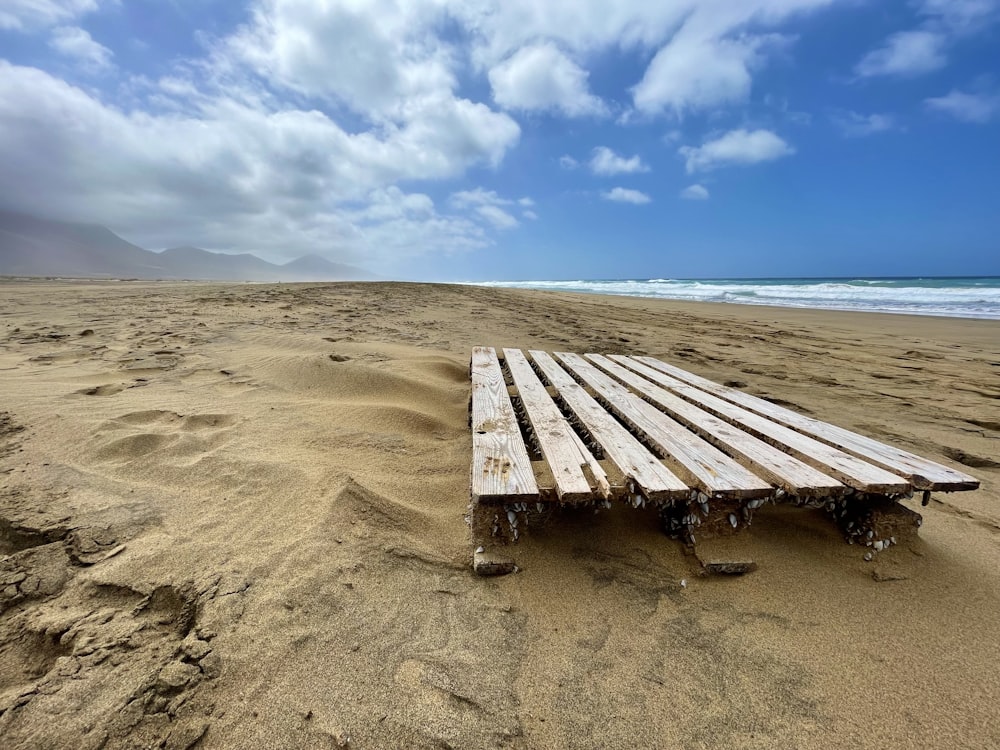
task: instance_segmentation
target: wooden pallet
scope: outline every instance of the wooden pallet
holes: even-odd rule
[[[967,474],[700,377],[650,357],[504,350],[501,357],[490,347],[474,347],[471,362],[471,423],[473,443],[470,519],[475,543],[515,541],[533,514],[544,514],[555,506],[608,505],[614,500],[660,508],[667,531],[693,545],[696,533],[730,533],[749,524],[755,511],[767,502],[787,502],[830,510],[848,537],[880,550],[908,528],[919,526],[919,516],[897,502],[923,490],[925,504],[931,491],[976,490],[980,482]]]

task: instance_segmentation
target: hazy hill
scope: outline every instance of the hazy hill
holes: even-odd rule
[[[128,242],[103,226],[78,223],[63,222],[0,210],[0,275],[115,278],[233,280],[268,281],[354,280],[374,279],[375,275],[361,268],[329,262],[319,256],[308,255],[283,265],[272,264],[249,253],[235,254],[216,253],[193,247],[177,247],[158,253],[149,251]]]
[[[164,270],[170,277],[205,279],[272,280],[280,271],[280,267],[247,253],[239,254],[227,254],[215,253],[194,247],[186,246],[167,249],[158,254]]]
[[[59,222],[0,210],[0,274],[34,276],[101,276],[154,277],[157,268],[156,255],[128,242],[102,226]]]

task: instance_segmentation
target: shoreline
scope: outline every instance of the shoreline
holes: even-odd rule
[[[689,302],[698,302],[806,309],[818,309],[959,318],[1000,320],[1000,276],[977,277],[913,277],[852,279],[856,284],[844,283],[848,278],[837,279],[828,277],[805,278],[713,279],[688,280],[684,279],[640,279],[551,282],[539,281],[517,282],[462,282],[468,285],[499,288],[621,296]],[[949,309],[957,304],[943,298],[936,309],[932,303],[924,303],[930,310],[913,309],[901,298],[880,305],[875,297],[863,303],[833,300],[827,303],[823,294],[810,299],[807,289],[814,286],[817,290],[828,285],[847,286],[859,292],[913,290],[912,298],[920,299],[920,293],[953,292],[993,294],[990,304],[978,299],[974,304],[991,306],[986,312]],[[958,280],[990,280],[994,284],[989,287],[960,287],[922,286],[887,288],[871,282],[910,281],[918,282],[953,281]],[[660,284],[669,290],[685,285],[694,285],[700,290],[711,287],[716,290],[709,297],[697,294],[663,293]],[[768,298],[769,292],[780,297],[783,290],[796,289],[802,293],[798,296],[788,297],[783,304]],[[620,291],[608,291],[607,286],[621,286]],[[646,287],[645,291],[629,290],[630,286]],[[757,297],[758,291],[763,291],[763,296]]]

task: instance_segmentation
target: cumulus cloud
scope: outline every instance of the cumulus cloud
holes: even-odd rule
[[[983,92],[979,93],[970,93],[957,90],[953,90],[946,95],[926,99],[924,103],[927,108],[934,111],[946,114],[959,120],[972,123],[986,123],[1000,115],[1000,94]]]
[[[706,200],[710,197],[709,192],[705,187],[700,184],[692,184],[681,191],[680,196],[681,198],[691,200]]]
[[[408,108],[452,92],[456,86],[448,47],[432,33],[433,26],[441,17],[427,1],[376,0],[368,3],[316,2],[309,0],[256,0],[252,19],[216,49],[216,64],[231,67],[247,64],[270,83],[310,96],[324,96],[340,101],[355,111],[373,117],[406,118]]]
[[[646,204],[651,202],[651,198],[647,195],[637,190],[620,187],[616,187],[608,191],[600,193],[602,198],[609,201],[627,203],[638,205]]]
[[[519,221],[504,207],[517,206],[529,206],[534,205],[533,199],[526,197],[521,198],[516,201],[499,196],[495,191],[488,191],[482,188],[466,191],[460,191],[451,195],[449,201],[453,207],[461,209],[470,209],[476,215],[490,224],[496,229],[511,229],[519,226]],[[538,218],[532,211],[524,211],[524,215],[531,214],[530,218]]]
[[[855,67],[856,74],[861,77],[884,76],[915,76],[943,68],[948,64],[947,50],[960,38],[978,33],[987,28],[1000,17],[1000,3],[996,0],[923,0],[915,4],[923,20],[917,28],[894,33],[888,37],[883,45],[866,54]]]
[[[875,113],[865,115],[852,111],[845,111],[832,114],[832,119],[834,123],[846,137],[862,137],[892,130],[898,126],[895,119],[892,115]]]
[[[456,12],[465,27],[476,31],[473,62],[488,69],[526,45],[549,39],[577,57],[602,50],[632,49],[657,51],[641,80],[633,90],[633,105],[638,112],[650,116],[665,112],[677,114],[742,100],[750,89],[752,71],[766,62],[767,54],[779,39],[769,32],[794,16],[814,12],[843,0],[666,0],[659,2],[624,0],[610,4],[602,0],[505,0],[501,2],[458,3]]]
[[[37,195],[45,195],[46,211],[72,219],[103,222],[148,247],[189,243],[216,249],[252,250],[277,259],[312,251],[352,262],[483,247],[497,231],[534,215],[533,206],[505,199],[435,206],[426,183],[460,178],[474,167],[497,167],[519,142],[520,128],[511,113],[544,111],[562,117],[603,116],[612,109],[591,90],[590,64],[610,54],[650,61],[630,82],[633,120],[714,109],[745,101],[757,70],[766,65],[788,20],[846,0],[623,0],[612,4],[599,0],[365,0],[248,0],[243,24],[219,37],[202,36],[203,55],[167,64],[159,81],[122,71],[121,85],[98,90],[75,87],[43,71],[0,62],[0,189],[9,207],[37,211]],[[79,28],[83,16],[121,0],[0,0],[0,29],[53,35],[53,48],[95,66],[127,65],[123,49],[115,58]],[[645,170],[640,158],[609,153],[607,174]],[[610,200],[649,200],[643,193],[617,188],[606,193]],[[578,162],[567,155],[558,161],[564,168],[591,166],[592,154]]]
[[[588,73],[563,53],[551,41],[523,47],[489,71],[488,76],[492,87],[494,101],[505,108],[529,111],[557,111],[567,116],[573,117],[605,114],[606,109],[602,101],[588,91]]]
[[[562,155],[559,159],[559,164],[563,169],[567,169],[569,170],[577,168],[579,166],[579,162],[571,156],[567,155]]]
[[[638,111],[648,114],[657,114],[665,110],[680,116],[687,110],[702,110],[746,99],[751,89],[751,77],[750,68],[754,62],[757,44],[752,40],[736,40],[700,38],[679,34],[677,38],[658,52],[648,66],[642,79],[632,90],[634,105]]]
[[[3,0],[0,10],[0,29],[25,30],[67,22],[97,9],[98,0]]]
[[[105,70],[111,67],[113,54],[110,49],[95,41],[86,30],[78,27],[59,27],[53,30],[49,43],[50,47],[65,56],[74,58],[85,67],[94,71]]]
[[[13,208],[30,212],[38,209],[37,195],[44,195],[47,212],[73,219],[106,223],[151,247],[187,242],[215,249],[246,249],[277,258],[335,249],[341,260],[383,262],[394,257],[483,246],[488,240],[478,225],[464,217],[439,216],[426,196],[407,196],[394,183],[457,176],[474,163],[491,160],[506,147],[452,110],[442,109],[439,122],[426,118],[385,132],[348,133],[328,116],[316,110],[269,111],[223,97],[205,97],[194,112],[153,115],[143,112],[126,113],[44,72],[0,62],[0,192]],[[516,139],[516,128],[504,137]]]
[[[884,46],[868,53],[856,66],[856,73],[863,77],[891,75],[915,75],[929,72],[944,67],[947,61],[944,51],[946,37],[942,33],[926,30],[917,30],[896,33],[888,38]]]
[[[626,158],[618,155],[608,147],[601,146],[594,149],[589,164],[590,169],[595,175],[606,176],[644,172],[648,172],[649,168],[638,155]]]
[[[726,133],[697,147],[686,146],[679,148],[679,154],[685,158],[687,173],[706,171],[726,166],[748,165],[777,159],[794,153],[794,149],[788,143],[771,131],[762,129],[752,131],[737,129]]]

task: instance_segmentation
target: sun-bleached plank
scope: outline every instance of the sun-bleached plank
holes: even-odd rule
[[[474,347],[471,362],[472,397],[471,420],[473,443],[473,458],[471,472],[471,490],[473,501],[511,501],[536,500],[539,494],[529,458],[507,390],[496,353],[492,347]]]
[[[665,500],[685,497],[689,491],[689,486],[670,471],[578,384],[545,352],[531,350],[529,354],[547,380],[557,389],[560,396],[590,434],[602,447],[606,456],[614,462],[628,481],[634,481],[649,500]]]
[[[774,445],[857,490],[881,494],[902,493],[912,489],[908,481],[881,468],[766,418],[677,379],[640,361],[619,355],[611,355],[613,360],[632,369],[683,398],[759,438]]]
[[[520,350],[504,348],[504,357],[540,449],[554,477],[556,493],[560,501],[569,503],[592,499],[599,490],[597,482],[593,488],[585,475],[582,467],[597,462],[580,441]]]
[[[979,480],[965,473],[834,425],[803,415],[760,398],[716,383],[651,357],[634,357],[634,359],[703,390],[828,444],[834,447],[869,461],[891,472],[900,474],[910,480],[917,489],[940,491],[972,490],[980,486]]]
[[[841,494],[847,489],[842,483],[807,464],[677,396],[647,379],[602,355],[587,354],[588,359],[663,410],[673,418],[695,432],[704,439],[760,476],[767,479],[793,496],[829,496]]]
[[[771,485],[676,421],[600,371],[578,354],[556,352],[555,356],[598,394],[599,400],[635,431],[639,433],[671,463],[671,468],[690,485],[716,497],[752,498],[769,495],[773,490]]]

